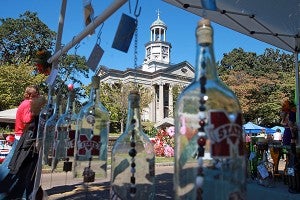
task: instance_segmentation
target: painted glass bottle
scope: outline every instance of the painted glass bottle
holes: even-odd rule
[[[58,94],[53,98],[55,98],[54,102],[54,106],[53,113],[46,122],[45,124],[43,138],[43,164],[51,166],[52,162],[52,150],[55,132],[55,127],[58,120],[60,116],[60,112],[61,96],[62,95]]]
[[[140,95],[135,91],[131,91],[128,98],[128,110],[126,127],[125,131],[116,141],[112,149],[111,179],[111,189],[110,193],[111,199],[154,199],[155,195],[155,155],[154,150],[149,138],[147,136],[142,130],[140,118]]]
[[[245,199],[246,193],[246,168],[243,145],[242,116],[239,102],[235,95],[218,77],[213,48],[213,30],[209,20],[203,19],[198,22],[196,30],[197,48],[195,72],[195,77],[191,84],[186,87],[180,95],[176,103],[175,118],[175,166],[174,177],[175,199],[207,199],[211,200],[240,199]]]
[[[88,103],[82,107],[78,114],[77,121],[77,127],[75,136],[74,159],[75,157],[74,168],[74,177],[84,176],[84,182],[93,182],[95,177],[99,178],[103,178],[107,177],[107,149],[108,145],[109,123],[109,112],[103,105],[100,101],[100,76],[93,76],[92,81],[90,93],[90,97]]]
[[[73,105],[75,98],[75,90],[73,90],[73,85],[72,87],[68,87],[68,94],[67,103],[65,111],[59,118],[56,124],[55,129],[54,141],[52,149],[53,154],[52,165],[52,171],[56,168],[59,161],[66,161],[68,156],[68,151],[72,146],[71,142],[70,133],[72,129],[76,123],[76,114],[74,111]]]
[[[42,144],[43,139],[43,135],[46,122],[52,115],[54,111],[54,106],[53,97],[54,89],[52,86],[48,86],[48,99],[47,103],[41,111],[39,115],[38,131],[37,138],[37,144],[39,147],[41,142]]]

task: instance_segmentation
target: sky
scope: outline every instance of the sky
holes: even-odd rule
[[[141,8],[141,13],[138,19],[138,32],[137,65],[141,65],[145,56],[145,44],[150,41],[150,25],[157,19],[158,9],[160,14],[160,19],[167,25],[166,40],[171,43],[172,47],[171,52],[171,63],[175,64],[183,61],[187,61],[194,66],[195,62],[196,45],[195,34],[196,23],[201,19],[200,17],[176,7],[161,0],[140,0],[139,5]],[[94,47],[98,42],[104,51],[104,53],[99,64],[114,69],[124,70],[128,68],[134,68],[134,38],[132,41],[129,49],[127,53],[112,48],[113,40],[123,13],[134,18],[134,11],[135,1],[131,1],[132,13],[130,13],[129,4],[125,4],[105,21],[101,30],[99,25],[94,34],[83,39],[77,46],[70,49],[67,53],[84,56],[88,59]],[[26,11],[37,12],[40,20],[48,26],[53,31],[58,32],[58,25],[61,6],[61,0],[7,0],[1,2],[0,13],[0,18],[17,18]],[[224,27],[215,23],[211,23],[214,29],[214,48],[216,61],[220,61],[225,53],[229,53],[235,48],[241,48],[245,51],[254,52],[258,54],[262,54],[266,48],[277,48],[273,46],[241,34]],[[68,0],[67,5],[65,19],[62,36],[62,44],[65,45],[71,42],[73,38],[83,31],[85,27],[84,22],[82,0]],[[115,1],[111,0],[92,0],[91,2],[94,9],[94,17],[98,16],[110,5]]]

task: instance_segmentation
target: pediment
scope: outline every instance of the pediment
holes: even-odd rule
[[[192,78],[194,77],[194,68],[187,62],[183,62],[181,63],[180,63],[176,65],[171,66],[164,70],[164,74],[165,73],[177,76],[182,76]]]

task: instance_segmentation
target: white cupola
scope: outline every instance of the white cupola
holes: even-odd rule
[[[145,46],[145,57],[142,69],[145,71],[153,72],[160,69],[165,68],[170,62],[170,55],[171,45],[170,43],[166,41],[166,33],[167,27],[165,23],[160,19],[160,14],[158,10],[158,12],[157,19],[151,24],[150,29],[150,42],[146,43]],[[157,64],[161,63],[165,65],[160,66]]]

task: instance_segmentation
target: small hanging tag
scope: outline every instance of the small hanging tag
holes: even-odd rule
[[[95,72],[96,69],[104,53],[104,50],[97,44],[96,44],[93,49],[86,64],[87,64],[87,65],[91,70]]]
[[[91,167],[85,167],[84,170],[83,175],[84,181],[82,182],[94,182],[95,180],[95,172],[91,169],[89,168]]]
[[[137,26],[136,19],[133,18],[123,13],[117,30],[113,43],[111,47],[124,52],[127,53],[128,50],[133,36]]]
[[[68,172],[72,170],[72,162],[69,161],[69,158],[66,158],[63,164],[63,170],[64,172]]]
[[[58,73],[58,69],[57,68],[53,68],[51,71],[51,73],[47,79],[46,82],[47,83],[51,86],[52,86],[55,80]]]

